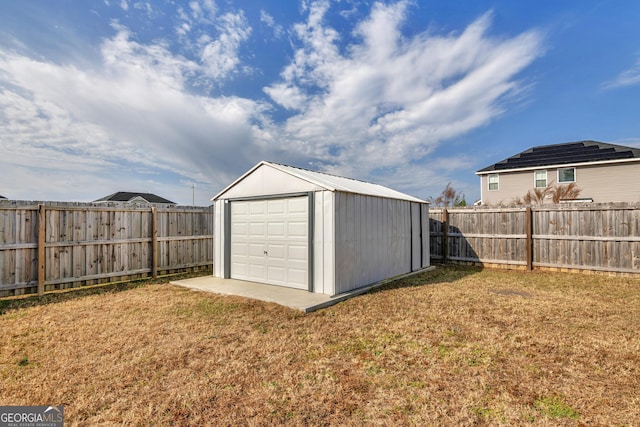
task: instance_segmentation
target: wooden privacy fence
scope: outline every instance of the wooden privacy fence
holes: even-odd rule
[[[531,269],[535,267],[602,271],[625,273],[640,273],[640,204],[585,204],[581,205],[554,205],[530,207],[509,207],[491,208],[481,207],[459,208],[430,208],[431,258],[445,262],[467,262],[502,265],[506,267]]]
[[[37,204],[0,204],[0,297],[61,289],[114,281],[130,280],[163,274],[193,270],[213,265],[213,208],[175,207],[171,208],[107,206],[66,203]]]

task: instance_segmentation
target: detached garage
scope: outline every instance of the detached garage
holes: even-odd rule
[[[258,164],[214,197],[214,276],[295,288],[332,296],[364,287],[395,276],[424,269],[430,266],[428,202],[375,184],[263,161]]]

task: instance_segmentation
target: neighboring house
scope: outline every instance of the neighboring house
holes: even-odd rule
[[[595,141],[581,141],[567,143],[534,147],[480,170],[475,173],[480,176],[481,186],[481,203],[485,205],[510,204],[514,199],[523,197],[526,193],[535,188],[544,188],[548,185],[561,185],[573,183],[581,190],[577,200],[597,202],[627,202],[640,201],[640,149]]]
[[[123,192],[117,192],[110,195],[94,201],[94,203],[124,203],[134,205],[155,205],[176,206],[175,202],[169,200],[151,193]]]
[[[0,196],[0,200],[6,200],[7,198],[1,195]]]

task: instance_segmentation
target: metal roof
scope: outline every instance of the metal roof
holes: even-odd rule
[[[389,188],[381,185],[359,180],[328,174],[271,162],[262,161],[247,172],[215,196],[212,200],[218,199],[220,196],[258,168],[264,165],[268,166],[333,192],[344,192],[371,196],[403,200],[415,202],[428,203],[424,200],[415,197]]]
[[[478,171],[478,173],[549,166],[614,161],[640,159],[640,149],[612,144],[595,141],[580,141],[567,143],[533,147]]]

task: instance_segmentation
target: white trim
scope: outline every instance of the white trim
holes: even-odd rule
[[[487,191],[499,191],[500,189],[500,174],[498,173],[494,173],[487,176]],[[491,183],[489,177],[493,176],[491,175],[495,175],[497,178],[497,184],[498,184],[496,189],[491,189],[490,186]]]
[[[476,175],[483,175],[490,174],[498,172],[500,173],[511,172],[528,171],[540,169],[549,169],[558,168],[575,167],[588,166],[634,162],[640,162],[640,158],[633,158],[629,159],[624,159],[603,161],[589,162],[578,163],[556,164],[521,168],[505,169],[486,171],[480,171],[476,172]]]
[[[269,162],[265,161],[261,161],[256,165],[221,191],[210,200],[214,201],[221,198],[226,193],[252,173],[262,166],[269,167],[276,170],[299,179],[305,182],[310,183],[323,190],[334,192],[341,192],[393,199],[403,200],[422,203],[429,203],[426,201],[394,190],[381,185],[349,178],[341,177],[327,174]]]
[[[575,167],[560,167],[556,169],[557,176],[557,180],[555,181],[559,184],[564,184],[575,183],[577,180],[577,168]],[[560,178],[560,170],[562,170],[563,169],[573,169],[573,180],[571,181],[561,181]]]
[[[549,170],[546,169],[542,170],[534,170],[533,179],[534,188],[546,188],[549,184],[548,175],[548,171]],[[540,187],[536,184],[538,180],[536,174],[539,172],[544,172],[545,177],[544,178],[545,185]]]

